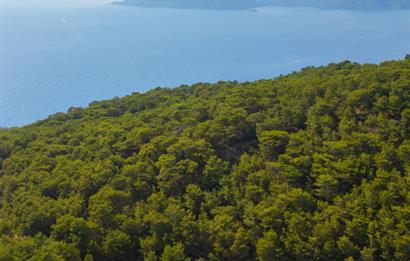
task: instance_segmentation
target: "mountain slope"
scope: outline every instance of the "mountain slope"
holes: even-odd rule
[[[173,89],[156,89],[149,92],[90,104],[88,108],[71,108],[68,113],[60,113],[26,127],[0,130],[0,260],[158,260],[210,259],[220,260],[410,260],[410,58],[376,65],[344,62],[317,68],[309,67],[299,72],[269,80],[242,83],[228,82],[183,86]]]

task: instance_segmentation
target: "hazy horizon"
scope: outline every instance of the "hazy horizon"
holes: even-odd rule
[[[4,23],[2,33],[4,39],[2,117],[0,125],[4,127],[24,125],[44,118],[51,114],[66,110],[72,106],[85,106],[92,101],[127,95],[133,92],[143,92],[158,86],[170,87],[197,82],[215,82],[219,80],[234,80],[243,81],[270,78],[309,66],[349,60],[362,63],[403,58],[410,50],[410,10],[400,10],[377,12],[367,12],[344,10],[322,10],[311,8],[259,8],[257,12],[245,10],[232,11],[191,10],[128,7],[106,4],[112,1],[88,0],[66,0],[48,5],[49,0],[24,0],[18,3],[6,0],[4,4]]]

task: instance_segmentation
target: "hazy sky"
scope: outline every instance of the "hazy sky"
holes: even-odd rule
[[[56,7],[79,6],[88,5],[92,5],[108,3],[116,1],[117,0],[1,0],[2,5],[9,8],[9,7],[26,8],[38,7],[43,8]]]

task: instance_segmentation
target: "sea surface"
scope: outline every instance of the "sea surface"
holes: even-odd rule
[[[126,95],[135,92],[144,92],[157,86],[170,87],[198,82],[215,82],[219,80],[232,80],[245,81],[263,78],[272,78],[281,74],[286,74],[310,65],[319,65],[347,60],[363,63],[377,63],[384,60],[403,58],[410,50],[410,10],[379,11],[323,10],[311,8],[293,8],[269,7],[247,10],[184,10],[164,8],[145,8],[122,6],[96,0],[1,0],[1,40],[0,127],[22,126],[44,118],[53,113],[65,111],[72,106],[85,106],[93,101]]]

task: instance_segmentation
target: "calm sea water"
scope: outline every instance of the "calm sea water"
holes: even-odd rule
[[[14,0],[6,0],[2,7],[1,102],[1,117],[0,126],[19,126],[44,118],[50,114],[66,110],[71,106],[85,106],[92,101],[125,95],[136,91],[143,92],[158,86],[169,87],[197,82],[214,82],[220,80],[235,80],[242,81],[269,78],[288,73],[308,65],[318,65],[345,60],[376,63],[388,59],[400,59],[410,52],[410,11],[361,12],[357,11],[330,11],[308,8],[262,8],[255,10],[217,11],[207,10],[180,10],[161,8],[143,8],[119,6],[94,1],[64,0],[40,4],[36,2],[28,4],[23,0],[16,4]]]

